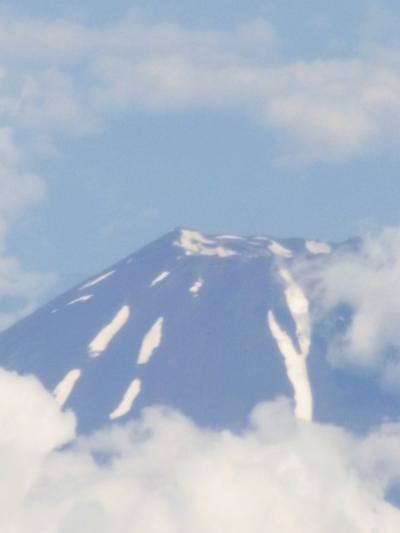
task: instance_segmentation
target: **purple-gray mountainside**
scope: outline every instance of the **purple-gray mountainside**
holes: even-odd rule
[[[298,239],[277,240],[267,236],[240,237],[231,235],[205,236],[196,231],[180,229],[169,233],[135,253],[56,298],[0,335],[0,365],[23,374],[33,374],[53,393],[60,404],[76,413],[80,432],[88,432],[107,424],[136,418],[143,407],[159,404],[175,407],[203,426],[240,429],[257,403],[281,396],[291,396],[296,414],[299,418],[339,424],[353,430],[362,431],[386,418],[394,417],[399,413],[400,399],[382,390],[374,376],[331,366],[325,357],[330,337],[352,317],[344,310],[338,309],[312,328],[309,299],[292,273],[292,264],[300,259],[307,265],[328,256],[341,246]]]

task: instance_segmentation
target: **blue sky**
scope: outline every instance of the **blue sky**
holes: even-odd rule
[[[104,267],[176,226],[192,226],[205,232],[268,233],[278,237],[303,236],[340,241],[369,227],[399,225],[399,167],[400,83],[399,44],[396,34],[400,10],[395,2],[324,2],[313,0],[296,3],[287,0],[246,2],[174,0],[135,2],[88,2],[36,0],[0,4],[0,117],[0,186],[6,191],[0,204],[1,272],[4,280],[0,287],[4,311],[16,300],[23,308],[42,297],[52,274],[58,277],[57,288]]]

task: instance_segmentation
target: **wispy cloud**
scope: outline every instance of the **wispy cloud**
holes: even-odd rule
[[[385,501],[385,494],[399,479],[399,450],[400,428],[398,424],[380,427],[365,438],[356,437],[336,427],[298,422],[293,416],[288,401],[280,400],[258,406],[253,414],[248,428],[239,435],[226,431],[210,431],[199,428],[176,412],[161,407],[146,410],[138,420],[128,425],[105,429],[87,438],[80,438],[62,451],[55,449],[73,438],[74,422],[70,413],[60,413],[55,402],[33,378],[23,378],[0,371],[1,468],[0,493],[0,525],[3,532],[104,533],[144,530],[154,533],[176,533],[190,530],[196,533],[279,531],[283,533],[326,533],[355,531],[397,533],[400,526],[400,511]]]
[[[397,386],[400,382],[400,258],[400,227],[389,227],[382,230],[369,232],[364,235],[357,246],[340,249],[329,256],[315,262],[313,267],[302,265],[300,270],[303,281],[308,286],[314,302],[314,315],[317,322],[341,305],[350,310],[350,319],[347,327],[339,332],[331,339],[328,356],[334,364],[350,364],[363,367],[375,367],[380,369],[383,381],[386,385]]]
[[[7,255],[7,239],[10,228],[14,222],[26,209],[36,205],[45,198],[46,191],[44,181],[37,175],[24,168],[26,164],[20,148],[16,142],[11,128],[0,128],[0,263],[0,298],[16,298],[18,303],[17,309],[8,313],[4,312],[0,317],[0,330],[9,325],[16,319],[31,311],[38,297],[50,287],[55,278],[49,275],[25,271],[17,259]]]
[[[370,149],[383,150],[386,137],[397,134],[400,117],[400,68],[390,60],[390,53],[371,56],[356,51],[350,58],[288,62],[279,56],[279,40],[268,21],[258,20],[228,30],[190,29],[171,23],[150,23],[137,16],[131,15],[111,26],[89,26],[60,21],[44,21],[14,17],[0,21],[1,30],[2,83],[0,89],[0,116],[14,128],[28,128],[57,136],[93,133],[110,117],[127,112],[161,112],[206,107],[211,109],[240,115],[278,133],[288,140],[281,156],[303,162],[344,160],[362,156]]]

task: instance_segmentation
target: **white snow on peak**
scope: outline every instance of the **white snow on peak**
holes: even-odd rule
[[[84,295],[71,301],[66,304],[68,306],[78,303],[87,301],[94,297],[92,296],[94,295],[87,294],[89,295]]]
[[[202,277],[198,278],[196,282],[190,287],[189,291],[190,291],[196,298],[198,294],[204,283],[204,281]]]
[[[268,247],[269,249],[273,254],[283,258],[290,258],[293,256],[293,252],[275,241],[271,241],[270,245]]]
[[[223,234],[225,235],[218,235],[217,238],[223,240],[243,240],[243,237],[235,235],[227,234]]]
[[[330,254],[332,249],[330,245],[324,242],[309,240],[305,243],[306,248],[310,253],[315,254]]]
[[[170,275],[170,272],[166,271],[164,271],[151,282],[150,286],[152,287],[156,285],[165,279]]]
[[[115,269],[111,271],[107,272],[92,280],[88,282],[79,288],[79,290],[83,290],[87,288],[91,287],[103,281],[115,273]]]
[[[163,332],[163,328],[164,318],[160,316],[150,329],[145,336],[143,340],[137,361],[137,364],[140,365],[147,364],[150,360],[152,356],[154,351],[158,348],[161,342]]]
[[[284,359],[288,377],[292,385],[294,391],[295,407],[295,413],[297,418],[308,421],[312,421],[313,405],[313,399],[306,363],[306,359],[303,354],[298,354],[293,345],[292,341],[285,331],[283,331],[277,322],[273,312],[269,310],[268,315],[268,321],[272,334],[276,341]]]
[[[180,240],[174,242],[174,245],[179,246],[185,250],[185,255],[195,255],[218,256],[224,258],[238,255],[234,251],[218,245],[215,240],[208,239],[199,232],[185,229],[180,231]]]
[[[281,269],[279,273],[282,279],[286,282],[285,295],[286,301],[296,326],[296,332],[302,354],[308,354],[311,342],[311,327],[309,311],[309,303],[301,287],[294,280],[289,271],[285,269]]]
[[[296,407],[294,412],[298,418],[309,421],[312,420],[313,410],[313,398],[311,386],[309,380],[306,362],[309,353],[311,342],[311,324],[309,312],[309,303],[301,287],[294,280],[290,272],[286,269],[282,269],[278,272],[285,283],[284,292],[288,308],[296,325],[296,336],[299,344],[300,352],[296,349],[290,337],[279,325],[272,311],[268,311],[268,321],[271,332],[277,343],[280,351],[284,359],[288,377],[293,387]]]
[[[125,305],[119,310],[110,323],[103,328],[101,330],[89,344],[89,353],[90,357],[95,357],[99,356],[102,352],[106,350],[109,344],[118,332],[121,330],[128,320],[130,315],[130,310],[129,306]]]
[[[127,414],[131,409],[136,399],[140,393],[141,389],[141,381],[138,379],[134,379],[126,391],[120,403],[116,408],[109,416],[110,419],[113,420],[121,417]]]
[[[81,375],[81,369],[74,369],[69,371],[66,375],[62,380],[55,388],[53,392],[56,402],[62,407],[68,399],[73,390],[74,387]]]

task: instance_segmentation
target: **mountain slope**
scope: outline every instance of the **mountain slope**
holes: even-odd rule
[[[202,425],[239,429],[256,403],[283,395],[292,397],[297,414],[300,418],[334,422],[353,429],[363,429],[387,416],[393,416],[400,407],[398,399],[382,392],[372,376],[352,374],[331,367],[326,360],[326,329],[323,324],[312,332],[309,304],[306,296],[291,274],[291,264],[300,257],[307,262],[332,252],[329,244],[300,240],[274,240],[269,237],[205,236],[192,230],[175,230],[62,295],[0,335],[0,364],[8,369],[35,374],[63,405],[77,412],[80,431],[87,432],[113,421],[126,420],[137,415],[144,406],[162,403],[177,408]]]

